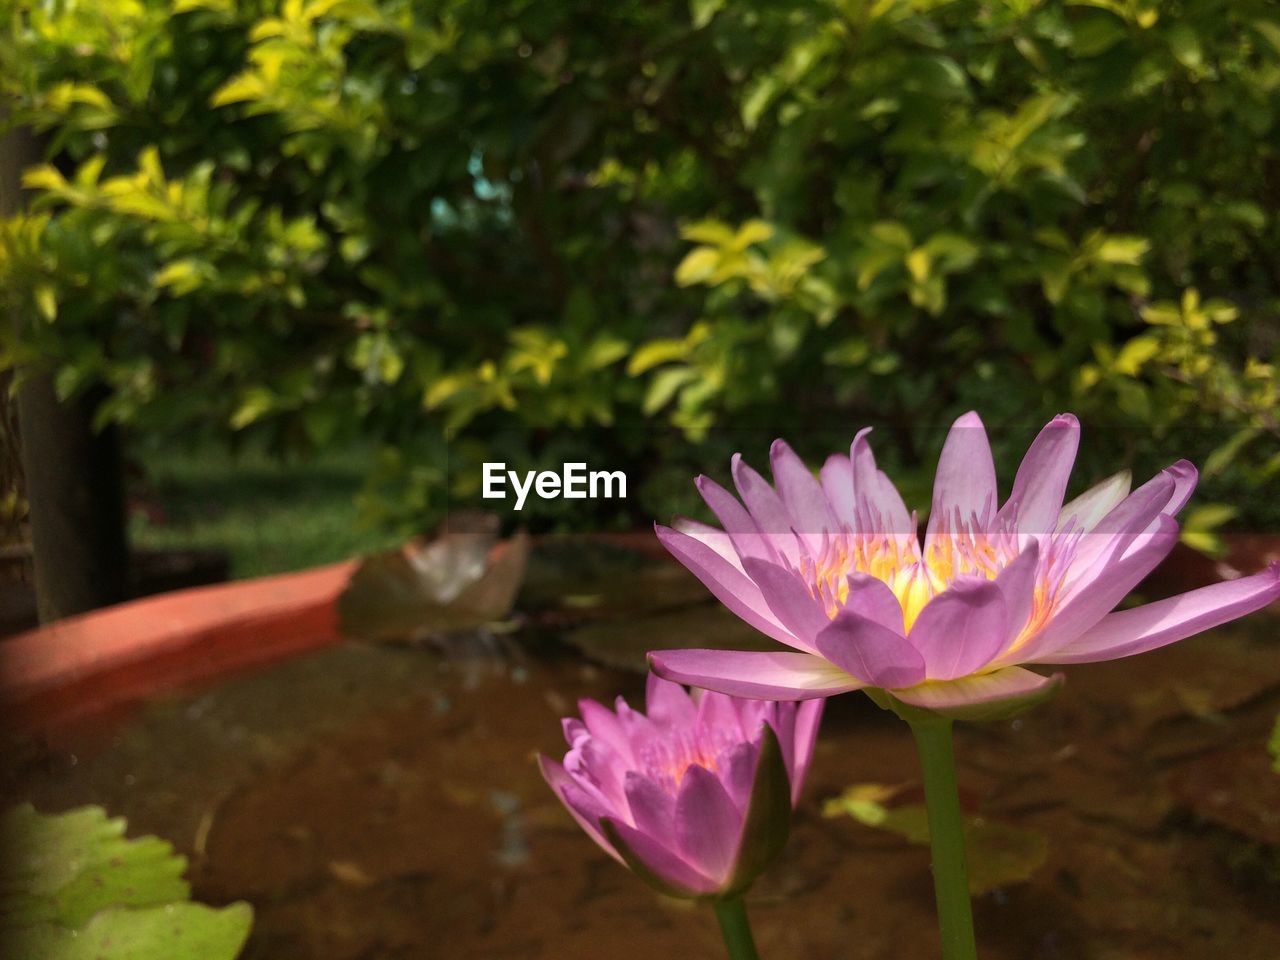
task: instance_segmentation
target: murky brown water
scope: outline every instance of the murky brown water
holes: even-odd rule
[[[51,812],[92,801],[129,818],[132,833],[160,833],[189,855],[197,897],[212,902],[249,899],[257,913],[248,959],[277,960],[720,957],[723,951],[709,910],[660,898],[606,857],[580,833],[543,784],[532,759],[538,751],[563,751],[558,721],[580,697],[642,696],[639,673],[597,665],[561,640],[570,633],[580,645],[619,664],[674,630],[732,639],[737,627],[670,572],[628,569],[631,589],[613,592],[534,576],[528,605],[541,611],[530,626],[506,637],[417,646],[346,646],[150,707],[116,730],[65,735],[56,744],[25,744],[6,766],[13,791]],[[1060,697],[1018,721],[958,731],[961,790],[973,811],[1048,837],[1048,860],[1029,880],[982,896],[975,903],[981,950],[985,960],[1182,960],[1187,957],[1273,960],[1280,955],[1280,775],[1271,772],[1264,745],[1280,705],[1280,620],[1267,615],[1135,660],[1071,669]],[[917,776],[907,729],[858,694],[832,701],[789,851],[748,897],[762,956],[912,960],[938,957],[927,850],[845,818],[822,818],[821,803],[853,782],[905,783]]]

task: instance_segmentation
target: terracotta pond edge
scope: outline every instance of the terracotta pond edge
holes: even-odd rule
[[[83,723],[138,704],[163,691],[191,689],[343,642],[336,605],[360,561],[354,559],[307,570],[175,591],[140,599],[63,620],[0,641],[0,699],[7,729],[21,733],[45,732]],[[1152,596],[1166,595],[1262,568],[1269,560],[1280,559],[1280,536],[1250,535],[1230,539],[1226,559],[1218,562],[1180,546],[1144,584]],[[614,546],[653,558],[667,556],[650,532],[587,535],[571,538]],[[561,538],[540,536],[534,543],[544,544]]]
[[[344,642],[337,603],[363,558],[356,558],[311,569],[167,592],[118,604],[0,639],[0,706],[6,731],[22,734],[79,728],[128,710],[162,692],[189,690]],[[649,531],[593,534],[570,538],[552,536],[536,538],[544,544],[566,539],[592,541],[654,558],[667,558],[664,550]]]
[[[0,641],[0,699],[4,701],[7,728],[28,731],[57,727],[142,700],[161,690],[197,685],[338,643],[343,639],[338,626],[337,601],[358,563],[351,560],[302,571],[175,591],[124,603],[63,620]]]

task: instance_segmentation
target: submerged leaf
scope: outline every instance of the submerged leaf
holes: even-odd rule
[[[1042,832],[970,815],[964,823],[970,892],[975,896],[1027,881],[1045,864],[1048,854],[1048,839]],[[927,810],[923,802],[892,806],[891,801],[902,792],[902,788],[873,784],[855,784],[846,789],[840,796],[827,801],[822,811],[825,817],[848,815],[868,826],[896,834],[912,844],[926,845],[930,842]]]

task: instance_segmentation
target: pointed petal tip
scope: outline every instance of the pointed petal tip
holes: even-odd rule
[[[538,753],[536,759],[540,772],[551,788],[558,793],[557,784],[567,776],[562,764],[542,753]]]
[[[953,422],[953,427],[968,428],[978,428],[985,429],[984,424],[979,414],[975,410],[970,410],[959,417]]]

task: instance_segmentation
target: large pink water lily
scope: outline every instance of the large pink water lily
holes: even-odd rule
[[[736,698],[702,690],[688,691],[650,674],[647,693],[647,715],[633,710],[619,697],[614,712],[592,700],[580,701],[581,717],[564,720],[564,733],[570,747],[562,763],[540,756],[543,776],[588,835],[610,854],[664,893],[687,898],[729,898],[739,895],[773,859],[786,841],[792,811],[810,764],[821,715],[821,702],[799,704]]]
[[[785,442],[772,445],[773,487],[735,455],[731,472],[741,501],[704,476],[697,487],[724,529],[685,520],[656,530],[664,545],[736,615],[792,650],[775,652],[680,650],[654,652],[650,658],[654,670],[663,677],[736,695],[780,699],[817,698],[861,688],[880,688],[905,704],[964,719],[998,715],[1049,694],[1061,680],[1025,669],[1026,664],[1065,664],[1114,659],[1152,650],[1262,608],[1280,596],[1280,566],[1128,610],[1111,611],[1170,551],[1179,537],[1175,517],[1196,485],[1194,466],[1180,460],[1131,493],[1128,472],[1117,474],[1062,505],[1080,437],[1075,416],[1056,416],[1037,436],[1018,470],[1008,499],[1000,506],[992,454],[979,416],[969,412],[954,423],[941,452],[926,533],[921,543],[916,520],[887,476],[877,468],[864,429],[855,436],[849,456],[832,455],[816,478]]]

